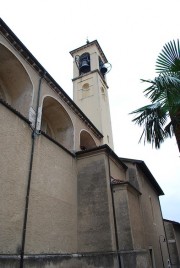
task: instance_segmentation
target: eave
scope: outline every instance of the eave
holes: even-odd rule
[[[22,57],[27,62],[28,62],[35,71],[38,72],[39,76],[43,76],[47,83],[51,88],[53,90],[59,95],[60,99],[62,99],[71,109],[88,127],[99,139],[104,137],[103,136],[101,132],[100,132],[88,118],[74,102],[66,93],[47,71],[38,61],[25,46],[12,31],[5,23],[0,17],[0,31],[2,34],[6,39],[12,46]]]
[[[96,45],[96,47],[97,47],[102,58],[104,62],[105,63],[109,62],[108,61],[104,53],[99,44],[97,40],[95,40],[90,42],[89,42],[84,45],[69,52],[71,54],[72,58],[74,54],[82,50],[83,49],[85,49],[89,47],[89,46]]]
[[[140,160],[124,158],[119,157],[121,158],[119,159],[123,162],[129,162],[137,164],[137,165],[140,169],[146,176],[148,179],[150,183],[154,188],[157,192],[159,196],[162,195],[164,195],[164,192],[163,191],[150,171],[146,165],[144,161]]]

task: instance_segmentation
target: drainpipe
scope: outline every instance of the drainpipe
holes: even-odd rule
[[[31,152],[30,157],[29,170],[27,187],[25,205],[24,220],[23,225],[22,238],[22,242],[20,258],[20,268],[23,268],[24,266],[24,253],[26,236],[27,224],[27,220],[29,204],[30,188],[31,184],[32,172],[33,161],[34,157],[35,139],[39,133],[37,131],[38,112],[38,111],[40,99],[40,96],[42,80],[44,78],[45,74],[45,72],[43,76],[42,75],[39,81],[38,92],[36,108],[35,125],[32,134],[31,138],[32,138]]]
[[[160,235],[159,238],[159,242],[161,257],[163,265],[163,268],[165,268],[164,264],[164,260],[163,255],[161,243],[161,236],[163,238],[162,242],[165,242],[165,237],[162,235]]]
[[[164,230],[164,234],[166,242],[169,259],[168,261],[169,263],[168,264],[169,266],[167,267],[171,267],[172,264],[171,257],[170,253],[168,240],[166,232],[165,225],[163,217],[162,210],[160,203],[160,199],[159,201],[159,205],[161,214],[162,222]]]
[[[121,260],[119,254],[119,245],[118,241],[117,228],[116,218],[115,207],[114,201],[113,190],[111,183],[111,178],[110,165],[109,154],[108,156],[108,167],[109,171],[110,187],[111,191],[112,205],[113,214],[114,224],[115,235],[116,247],[116,251],[118,260],[118,264],[119,268],[121,268]]]

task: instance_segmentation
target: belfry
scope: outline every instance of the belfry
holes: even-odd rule
[[[113,149],[113,142],[111,122],[109,103],[108,92],[108,87],[106,79],[106,75],[110,69],[110,65],[107,61],[107,59],[102,50],[97,40],[94,40],[70,52],[74,60],[73,77],[73,100],[103,135],[103,144],[107,144],[109,146]]]

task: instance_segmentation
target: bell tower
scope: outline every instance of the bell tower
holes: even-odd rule
[[[77,105],[92,122],[103,135],[103,144],[108,144],[113,150],[113,143],[111,121],[109,105],[108,92],[108,86],[106,80],[106,75],[111,67],[106,58],[97,40],[91,42],[87,41],[85,45],[78,48],[70,52],[74,60],[73,65],[73,100]]]

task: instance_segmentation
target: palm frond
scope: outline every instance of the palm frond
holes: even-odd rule
[[[150,99],[152,103],[159,101],[162,104],[160,105],[166,107],[167,111],[169,109],[176,109],[176,106],[179,107],[180,99],[180,78],[179,74],[171,72],[172,73],[165,73],[161,74],[153,80],[141,80],[141,81],[150,83],[152,85],[148,87],[148,88],[144,90],[145,96],[149,98]]]
[[[144,143],[148,142],[152,144],[152,146],[155,145],[155,148],[160,148],[160,144],[164,141],[164,139],[168,137],[168,132],[163,128],[165,128],[168,116],[169,116],[167,111],[165,111],[159,102],[157,102],[140,108],[130,113],[133,114],[138,114],[138,116],[131,120],[140,126],[143,126],[143,131],[140,138],[139,142],[141,141],[144,136]]]
[[[174,133],[180,150],[180,44],[179,40],[175,41],[173,40],[166,44],[163,48],[157,59],[156,66],[156,71],[160,74],[153,80],[147,80],[141,79],[141,81],[149,84],[147,88],[144,91],[145,97],[149,98],[152,104],[142,107],[130,113],[137,115],[132,121],[139,125],[143,127],[143,130],[140,138],[140,142],[144,136],[144,143],[147,142],[152,144],[152,147],[154,144],[156,148],[160,148],[161,143],[168,137],[171,137]],[[171,120],[168,124],[167,121]]]
[[[165,128],[164,128],[166,132],[169,137],[172,137],[174,133],[174,130],[173,125],[171,120],[166,126]]]
[[[180,47],[179,40],[176,41],[176,42],[173,40],[164,45],[163,49],[159,55],[156,62],[156,71],[159,72],[176,72],[180,71]]]

